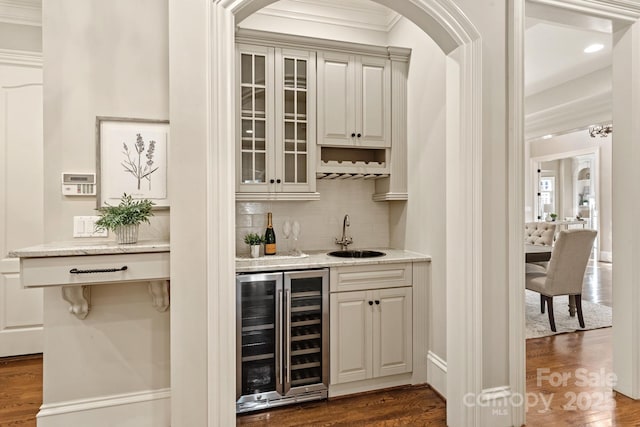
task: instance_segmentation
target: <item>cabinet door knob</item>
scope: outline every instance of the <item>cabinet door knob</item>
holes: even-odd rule
[[[352,138],[356,136],[356,133],[355,132],[351,134],[351,136]]]
[[[379,300],[375,300],[375,304],[378,305],[380,304],[380,301]]]
[[[359,138],[362,136],[361,133],[358,133],[357,136]]]
[[[270,179],[269,181],[272,185],[275,181],[274,179]]]
[[[280,184],[281,183],[281,179],[277,179],[276,182],[276,183]]]
[[[371,307],[373,305],[373,301],[368,301],[368,303]]]

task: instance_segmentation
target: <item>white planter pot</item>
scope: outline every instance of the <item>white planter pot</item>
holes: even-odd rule
[[[118,227],[114,230],[117,237],[117,244],[130,244],[137,243],[138,237],[139,223],[134,225],[126,225]]]
[[[252,258],[258,258],[260,255],[260,245],[251,245],[250,248],[250,253]]]

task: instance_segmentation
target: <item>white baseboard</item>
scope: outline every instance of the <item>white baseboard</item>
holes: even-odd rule
[[[412,377],[410,373],[405,374],[401,374],[381,377],[370,379],[339,384],[329,384],[328,395],[330,397],[335,397],[381,389],[407,385],[412,384]]]
[[[0,330],[0,357],[7,357],[21,355],[43,353],[43,326],[34,326],[21,328]]]
[[[481,410],[481,421],[480,425],[484,426],[503,427],[509,427],[513,425],[512,420],[512,405],[520,401],[513,398],[511,390],[508,385],[489,389],[484,389],[479,397],[474,403],[480,406]]]
[[[606,251],[600,251],[600,254],[599,261],[604,262],[612,263],[612,252]]]
[[[171,421],[170,412],[170,389],[163,389],[113,395],[94,398],[43,404],[37,416],[37,427],[79,427],[83,426],[102,427],[118,426],[123,427],[157,427],[170,426]]]
[[[435,353],[429,351],[427,355],[427,381],[430,386],[446,399],[447,395],[447,390],[446,386],[447,378],[447,363]]]

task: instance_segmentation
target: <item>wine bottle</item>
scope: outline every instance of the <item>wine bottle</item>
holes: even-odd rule
[[[272,223],[272,214],[270,211],[268,214],[268,223],[267,228],[265,232],[265,252],[264,250],[265,255],[276,255],[276,238]]]

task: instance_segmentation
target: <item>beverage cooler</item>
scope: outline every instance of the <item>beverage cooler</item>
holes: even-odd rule
[[[328,333],[328,269],[270,273],[240,274],[236,276],[237,308],[237,380],[236,384],[237,394],[236,412],[239,413],[303,401],[327,398],[329,372]]]

